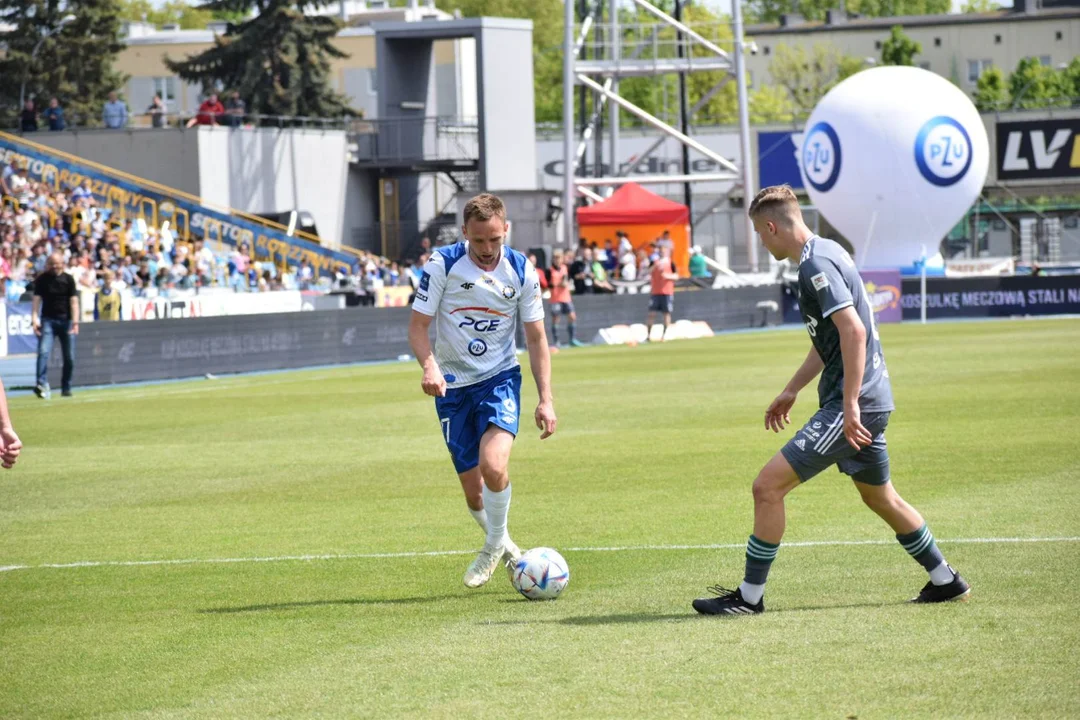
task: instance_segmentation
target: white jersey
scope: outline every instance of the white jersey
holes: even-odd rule
[[[516,320],[519,313],[523,322],[542,321],[544,314],[538,276],[535,268],[524,255],[508,247],[502,247],[501,258],[493,271],[483,271],[469,258],[467,242],[436,249],[424,268],[413,304],[414,311],[436,318],[435,356],[449,388],[473,385],[519,365],[516,354],[515,336]]]

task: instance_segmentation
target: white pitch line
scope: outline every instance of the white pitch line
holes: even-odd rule
[[[51,563],[35,565],[14,565],[0,566],[0,573],[21,570],[56,569],[212,564],[253,563],[269,563],[273,562],[412,558],[470,555],[478,550],[443,550],[439,551],[417,551],[390,553],[329,554],[235,558],[177,559],[130,561],[86,561],[67,563]],[[566,547],[565,552],[623,552],[709,550],[737,550],[746,548],[745,543],[732,544],[643,545],[600,547]],[[939,541],[943,544],[1042,543],[1065,543],[1080,542],[1080,536],[1021,538],[1016,537],[996,538],[962,538]],[[832,540],[828,541],[800,541],[781,544],[785,548],[840,546],[891,546],[897,544],[890,540]]]

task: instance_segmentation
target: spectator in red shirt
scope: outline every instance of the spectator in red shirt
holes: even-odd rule
[[[200,125],[218,125],[220,119],[225,113],[225,109],[219,100],[216,93],[213,93],[200,105],[198,114],[187,123],[187,127],[192,127],[197,124]]]
[[[567,320],[567,326],[570,345],[575,347],[583,345],[575,337],[575,329],[576,315],[571,296],[571,280],[563,251],[558,249],[553,252],[552,266],[549,271],[550,275],[550,288],[552,343],[558,347],[558,332],[559,318],[565,316]]]
[[[664,339],[671,323],[671,315],[673,311],[674,282],[680,278],[675,271],[671,260],[672,248],[666,245],[661,245],[659,249],[660,257],[652,266],[651,273],[651,301],[647,317],[646,327],[648,331],[647,340],[651,340],[651,331],[655,312],[663,313],[664,327]]]

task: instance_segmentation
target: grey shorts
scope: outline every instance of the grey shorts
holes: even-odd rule
[[[853,480],[872,485],[883,485],[890,480],[889,459],[886,445],[885,432],[891,412],[862,412],[861,421],[874,440],[869,446],[856,450],[848,443],[843,431],[843,416],[840,410],[822,408],[806,424],[781,450],[801,481],[805,482],[835,463],[841,473],[851,476]]]
[[[551,315],[556,316],[560,315],[569,316],[575,312],[573,302],[562,303],[554,302],[551,305]]]
[[[670,314],[673,312],[674,300],[674,295],[651,295],[649,310],[651,313],[652,311]]]

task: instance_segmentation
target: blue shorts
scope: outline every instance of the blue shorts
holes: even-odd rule
[[[520,417],[520,400],[521,372],[520,367],[515,367],[479,383],[464,387],[447,389],[446,396],[434,400],[444,439],[450,452],[456,471],[460,474],[477,467],[479,463],[479,450],[481,437],[491,424],[507,431],[516,436]]]
[[[659,312],[669,314],[673,313],[674,299],[674,295],[651,295],[651,299],[649,309],[650,312]]]
[[[819,410],[793,438],[780,451],[791,465],[801,481],[805,482],[835,463],[840,472],[851,476],[853,480],[872,485],[884,485],[890,478],[888,453],[886,448],[885,431],[890,416],[890,412],[867,412],[861,414],[861,422],[873,438],[872,444],[857,451],[848,442],[843,432],[843,415],[838,409],[824,409]]]

